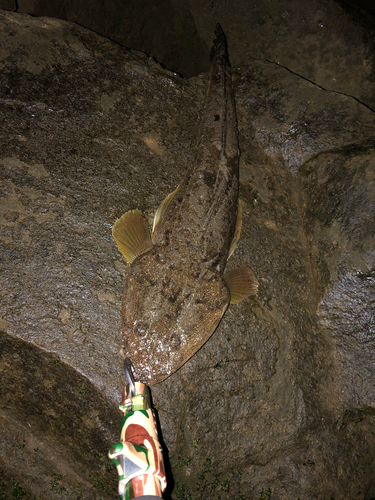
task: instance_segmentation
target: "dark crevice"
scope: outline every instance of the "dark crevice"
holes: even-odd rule
[[[13,12],[18,12],[19,6],[18,2],[19,1],[15,0],[15,11]]]
[[[283,65],[276,62],[265,59],[266,62],[276,65],[285,69],[292,74],[299,77],[304,80],[310,83],[324,91],[337,94],[348,97],[353,99],[365,107],[373,113],[375,113],[375,110],[371,108],[371,107],[354,96],[348,94],[333,90],[327,89],[320,85],[301,75],[300,74],[293,71],[287,67]]]

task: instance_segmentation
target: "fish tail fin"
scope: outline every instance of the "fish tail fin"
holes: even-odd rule
[[[227,41],[223,30],[220,24],[218,23],[217,22],[215,29],[215,33],[216,39],[214,40],[210,55],[210,60],[212,61],[215,56],[218,55],[223,55],[227,56]]]

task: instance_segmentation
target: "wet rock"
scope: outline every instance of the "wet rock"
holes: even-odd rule
[[[193,76],[209,69],[208,55],[211,48],[212,33],[217,22],[221,23],[229,40],[232,65],[247,65],[254,59],[274,62],[328,90],[354,96],[375,110],[375,82],[374,49],[375,17],[372,2],[345,2],[334,0],[290,0],[286,3],[279,0],[269,0],[251,4],[246,0],[227,1],[215,0],[190,0],[182,3],[175,0],[164,0],[156,3],[152,0],[118,2],[110,1],[93,3],[89,0],[81,1],[19,0],[15,2],[0,0],[0,7],[38,16],[50,16],[76,22],[116,41],[124,46],[139,50],[149,54],[166,67],[185,76]]]
[[[2,498],[21,498],[32,494],[42,498],[82,499],[111,498],[116,494],[115,468],[110,465],[106,456],[108,439],[115,439],[117,427],[117,412],[114,405],[110,405],[101,392],[73,368],[66,365],[50,353],[45,352],[35,345],[10,336],[2,332],[0,339],[0,367],[2,408],[0,412],[0,424],[1,444],[0,453]]]
[[[197,354],[170,378],[152,389],[173,473],[169,488],[172,498],[211,499],[360,498],[370,500],[374,495],[373,451],[375,443],[374,376],[374,151],[375,115],[356,99],[325,90],[272,63],[255,61],[233,68],[241,152],[241,197],[244,207],[242,237],[227,268],[250,264],[259,281],[259,295],[230,308],[215,333]],[[160,201],[177,186],[193,157],[207,77],[182,80],[141,54],[135,54],[77,25],[57,20],[2,12],[0,16],[1,137],[0,150],[1,193],[0,214],[1,267],[1,362],[2,398],[1,492],[5,499],[23,493],[36,498],[109,498],[116,486],[116,471],[107,469],[106,450],[119,439],[115,429],[122,416],[116,409],[123,381],[120,357],[120,303],[127,268],[111,237],[112,222],[128,209],[140,208],[150,220]]]

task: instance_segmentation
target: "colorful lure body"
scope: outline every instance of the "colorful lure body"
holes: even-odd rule
[[[122,499],[129,500],[145,495],[153,495],[157,497],[162,497],[162,493],[167,486],[162,452],[158,437],[157,428],[153,411],[151,407],[149,389],[143,383],[135,382],[135,390],[133,396],[128,385],[123,389],[123,399],[120,409],[124,414],[121,424],[121,435],[120,442],[111,447],[108,455],[116,466],[119,477],[119,494]]]

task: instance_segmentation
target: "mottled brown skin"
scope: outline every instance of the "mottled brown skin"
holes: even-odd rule
[[[207,100],[203,115],[201,136],[198,144],[194,163],[183,181],[154,234],[152,249],[135,259],[131,267],[124,294],[122,311],[125,355],[130,357],[135,369],[135,375],[150,386],[162,381],[178,369],[205,343],[215,330],[230,301],[230,293],[223,279],[223,274],[235,229],[238,205],[238,168],[239,154],[235,108],[225,36],[218,25],[212,53],[212,66]]]

